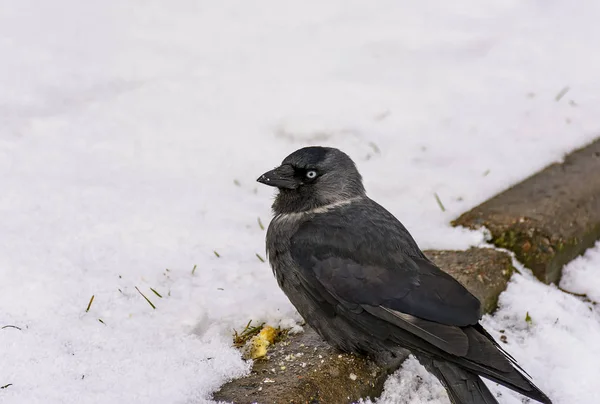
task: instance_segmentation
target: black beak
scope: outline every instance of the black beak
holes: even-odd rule
[[[287,165],[283,165],[261,175],[257,180],[258,182],[266,185],[275,187],[279,188],[292,189],[296,189],[299,185],[297,181],[294,177],[294,171],[292,167]]]

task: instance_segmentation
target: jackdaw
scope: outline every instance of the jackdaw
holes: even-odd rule
[[[361,176],[350,157],[338,149],[314,146],[300,149],[285,158],[280,166],[260,176],[258,182],[278,188],[278,193],[272,206],[274,217],[269,226],[266,238],[267,255],[278,284],[307,323],[325,340],[342,351],[366,355],[389,367],[395,357],[404,358],[408,350],[443,383],[452,402],[458,404],[489,404],[498,402],[479,377],[484,377],[543,403],[551,403],[550,399],[533,384],[526,373],[480,324],[480,301],[455,279],[435,266],[423,253],[405,227],[388,211],[366,196]]]

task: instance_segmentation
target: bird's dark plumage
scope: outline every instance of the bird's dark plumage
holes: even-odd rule
[[[410,350],[445,386],[452,401],[457,404],[497,403],[479,376],[483,376],[543,403],[552,402],[529,379],[515,362],[480,325],[480,302],[456,280],[438,268],[426,258],[406,228],[389,212],[366,196],[360,175],[351,159],[341,151],[332,148],[308,147],[294,152],[283,161],[281,166],[262,175],[257,181],[279,188],[279,192],[273,205],[275,216],[267,231],[267,251],[270,263],[280,286],[305,320],[328,342],[342,350],[367,355],[384,364]]]

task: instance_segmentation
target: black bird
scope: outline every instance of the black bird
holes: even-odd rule
[[[272,206],[274,215],[267,232],[266,243],[269,260],[279,285],[306,322],[332,345],[344,351],[367,355],[390,369],[395,358],[404,358],[409,351],[443,383],[452,402],[458,404],[489,404],[498,402],[479,377],[484,377],[543,403],[551,403],[550,399],[534,385],[512,357],[506,353],[480,324],[480,301],[455,279],[438,268],[425,256],[405,227],[388,211],[366,196],[361,177],[354,163],[346,154],[335,148],[307,147],[296,151],[284,159],[280,166],[262,175],[257,182],[276,187],[279,191]]]

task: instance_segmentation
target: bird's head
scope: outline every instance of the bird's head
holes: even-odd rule
[[[278,188],[279,192],[273,205],[273,209],[276,214],[301,212],[338,202],[365,195],[362,178],[350,157],[338,149],[314,146],[300,149],[287,156],[279,167],[265,173],[256,180],[260,183]]]

